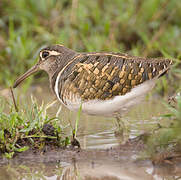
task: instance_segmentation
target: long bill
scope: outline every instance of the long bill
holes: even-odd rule
[[[15,88],[24,80],[31,75],[39,70],[39,66],[37,64],[35,65],[31,68],[25,73],[16,80],[13,86],[13,88]]]

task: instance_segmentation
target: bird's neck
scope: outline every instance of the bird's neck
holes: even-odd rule
[[[49,76],[50,84],[52,90],[54,91],[54,88],[57,77],[59,73],[60,72],[62,71],[64,67],[66,67],[67,64],[73,59],[76,54],[75,52],[73,53],[71,53],[65,56],[63,56],[65,57],[61,59],[61,62],[54,62],[54,64],[52,64],[48,71],[47,70]]]

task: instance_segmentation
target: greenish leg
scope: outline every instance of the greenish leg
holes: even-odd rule
[[[129,133],[128,126],[127,128],[121,117],[116,117],[116,121],[117,129],[115,132],[115,136],[119,137],[121,141],[121,142],[125,142],[128,138],[129,137]]]
[[[119,129],[123,129],[124,130],[125,129],[125,125],[121,118],[122,117],[116,117],[117,124]]]
[[[124,132],[125,125],[123,121],[122,122],[121,117],[116,117],[116,122],[117,130],[115,131],[115,135],[118,136],[123,136]]]

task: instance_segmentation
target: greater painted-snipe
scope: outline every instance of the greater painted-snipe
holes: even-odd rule
[[[145,95],[148,92],[152,89],[157,79],[167,72],[172,62],[171,60],[162,58],[149,59],[140,57],[131,56],[127,54],[117,53],[104,53],[106,52],[99,53],[95,52],[91,53],[79,53],[60,45],[55,45],[45,48],[40,51],[38,64],[36,64],[24,74],[15,81],[14,88],[15,88],[26,78],[39,70],[43,70],[47,72],[49,76],[50,84],[51,88],[59,101],[69,109],[75,111],[79,109],[80,105],[82,105],[82,112],[92,115],[111,116],[118,118],[133,105],[137,104]]]

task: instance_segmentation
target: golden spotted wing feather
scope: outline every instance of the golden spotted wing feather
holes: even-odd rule
[[[165,59],[149,59],[130,56],[124,54],[102,53],[91,53],[89,54],[81,54],[76,57],[60,72],[61,74],[59,81],[59,95],[63,102],[66,103],[66,100],[72,101],[76,101],[75,97],[79,97],[82,101],[95,100],[93,99],[105,100],[110,99],[116,96],[123,95],[131,91],[131,89],[140,84],[146,81],[160,76],[167,71],[172,61]]]

